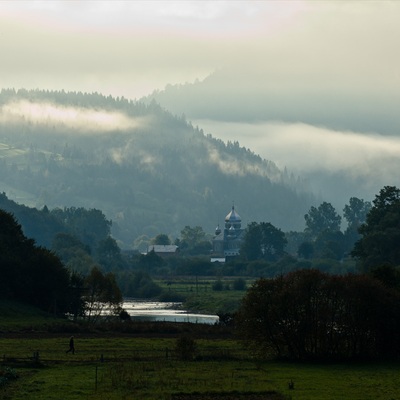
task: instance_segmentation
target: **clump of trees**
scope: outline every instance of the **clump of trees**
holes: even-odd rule
[[[347,257],[353,248],[355,242],[360,238],[359,227],[365,222],[367,214],[371,208],[371,203],[355,197],[352,197],[343,209],[343,214],[344,218],[347,222],[347,228],[342,232],[341,228],[342,218],[336,211],[332,204],[327,202],[321,203],[318,207],[312,206],[308,212],[304,217],[306,226],[304,232],[287,234],[287,238],[293,242],[297,242],[297,255],[304,259],[342,260]]]
[[[209,254],[211,250],[212,246],[211,247],[210,237],[208,237],[201,226],[191,227],[187,225],[180,231],[180,238],[175,241],[175,245],[179,246],[180,252],[185,255],[196,256],[204,254]]]
[[[348,227],[342,231],[342,218],[331,204],[323,201],[319,206],[312,206],[304,216],[305,228],[302,232],[285,232],[268,222],[251,222],[245,230],[242,245],[240,251],[241,259],[247,266],[241,269],[248,275],[253,275],[271,277],[294,270],[306,268],[314,268],[333,273],[339,273],[356,272],[356,262],[350,257],[355,242],[361,238],[360,230],[367,217],[368,213],[371,208],[371,203],[352,196],[343,209],[343,215]]]
[[[46,311],[59,315],[69,314],[75,317],[82,316],[93,322],[106,309],[116,313],[122,302],[122,295],[116,283],[115,276],[111,273],[104,274],[98,267],[93,266],[88,274],[84,276],[65,267],[59,257],[49,250],[35,245],[34,239],[29,239],[24,235],[21,227],[10,213],[0,210],[0,276],[0,298],[26,302]],[[80,249],[86,255],[87,247],[70,235],[60,235],[58,241],[64,239],[70,248]]]
[[[71,281],[71,275],[56,255],[47,249],[36,246],[34,240],[26,238],[22,231],[21,226],[17,223],[12,215],[0,209],[0,296],[4,298],[27,302],[49,312],[60,313],[73,312],[71,304],[76,303],[75,298],[76,294]]]
[[[400,357],[400,293],[386,286],[376,279],[365,275],[353,275],[339,276],[331,275],[315,270],[300,270],[272,279],[260,279],[248,290],[237,316],[238,331],[241,337],[258,356],[265,357],[271,356],[288,358],[296,360],[308,360],[315,359],[328,360],[369,359]]]
[[[259,259],[270,261],[275,261],[284,255],[284,248],[287,242],[285,235],[282,231],[274,226],[270,223],[262,222],[260,223],[252,222],[246,228],[240,255],[249,261],[253,261]]]
[[[372,268],[385,264],[396,266],[400,265],[400,189],[393,186],[385,186],[376,197],[373,202],[373,206],[366,216],[366,221],[359,227],[359,231],[361,238],[356,242],[352,253],[353,257],[358,259],[360,267],[363,271],[368,271]]]

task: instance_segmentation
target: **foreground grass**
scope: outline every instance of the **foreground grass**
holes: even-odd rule
[[[25,399],[105,399],[114,400],[125,399],[168,400],[173,393],[238,392],[253,392],[276,391],[293,400],[322,400],[351,399],[355,400],[384,399],[399,399],[398,377],[400,372],[400,364],[344,364],[326,365],[267,362],[255,362],[234,340],[196,340],[197,350],[195,361],[181,361],[176,359],[173,350],[177,340],[168,338],[100,337],[76,337],[76,355],[64,354],[68,347],[68,336],[56,337],[0,338],[0,353],[3,357],[3,364],[10,364],[19,373],[19,378],[0,390],[0,398],[20,400]],[[30,357],[37,350],[40,355],[41,362],[37,367],[28,362],[18,362],[18,358]],[[292,379],[295,388],[289,391],[288,384]]]

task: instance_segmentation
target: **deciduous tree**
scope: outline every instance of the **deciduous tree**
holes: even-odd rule
[[[98,267],[94,267],[85,279],[86,293],[85,297],[86,303],[86,318],[91,322],[96,322],[102,313],[105,312],[112,314],[118,313],[121,307],[122,299],[122,294],[116,282],[114,274],[110,273],[104,275]]]
[[[356,241],[360,238],[359,229],[362,224],[366,222],[367,215],[370,210],[372,206],[370,202],[359,199],[355,197],[351,197],[348,204],[346,204],[343,210],[343,216],[347,221],[348,225],[344,233],[344,241],[345,249],[346,253],[350,253],[353,248]]]
[[[250,261],[258,259],[262,259],[270,261],[275,261],[281,257],[284,253],[284,249],[287,241],[283,232],[270,223],[262,222],[261,223],[251,222],[246,229],[240,253],[243,257]]]
[[[155,245],[170,245],[171,243],[171,241],[167,234],[158,234],[156,237],[151,240],[151,243]]]
[[[381,282],[364,275],[332,276],[317,270],[300,270],[272,279],[260,279],[248,290],[237,315],[237,323],[238,331],[251,350],[262,357],[275,356],[302,360],[313,359],[348,359],[400,357],[399,335],[400,327],[400,293],[384,286]]]
[[[314,238],[318,237],[322,232],[327,231],[340,231],[341,217],[337,213],[334,207],[330,203],[324,202],[317,208],[312,206],[309,211],[304,217],[306,222],[306,232],[310,234]]]

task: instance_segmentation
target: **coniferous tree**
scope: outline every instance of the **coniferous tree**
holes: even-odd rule
[[[356,243],[352,252],[352,255],[359,260],[361,268],[366,272],[373,267],[377,267],[385,263],[394,266],[400,266],[400,190],[393,186],[385,186],[379,193],[373,201],[373,206],[367,215],[366,222],[360,226],[359,231],[361,237]]]

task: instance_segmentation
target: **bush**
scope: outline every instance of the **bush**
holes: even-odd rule
[[[246,288],[246,283],[245,279],[241,278],[238,278],[233,281],[233,289],[235,290],[239,290],[239,291],[247,289]]]
[[[10,380],[14,380],[18,378],[18,376],[16,372],[12,369],[8,367],[0,367],[0,388],[3,387],[8,384]]]
[[[187,336],[183,336],[179,338],[178,338],[176,342],[175,349],[177,356],[180,360],[186,360],[184,361],[192,360],[194,360],[193,359],[195,355],[197,346],[196,345],[195,340]]]
[[[223,283],[220,279],[216,281],[212,284],[212,290],[217,291],[222,291],[223,289]]]

